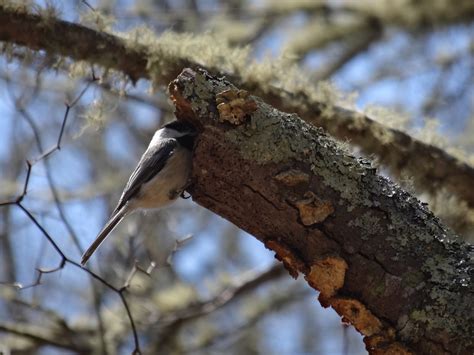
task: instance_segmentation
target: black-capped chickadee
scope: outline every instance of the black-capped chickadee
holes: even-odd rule
[[[84,265],[99,246],[124,217],[137,210],[163,207],[181,195],[188,183],[192,165],[192,151],[195,137],[197,133],[194,127],[188,123],[175,120],[165,125],[160,129],[156,131],[149,145],[129,179],[124,189],[117,205],[108,221],[82,257],[81,264]]]

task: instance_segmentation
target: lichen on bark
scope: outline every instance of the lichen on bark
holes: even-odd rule
[[[473,318],[469,298],[472,293],[472,247],[456,241],[455,235],[444,227],[424,205],[384,177],[378,175],[369,161],[352,156],[322,130],[307,124],[296,115],[280,112],[257,97],[251,96],[258,108],[235,120],[220,122],[216,96],[225,90],[240,90],[223,78],[214,77],[202,70],[195,71],[186,69],[169,85],[178,118],[192,122],[200,131],[193,159],[193,186],[190,190],[194,201],[212,210],[258,238],[277,253],[294,277],[301,271],[315,288],[324,291],[323,306],[333,306],[347,320],[351,321],[366,338],[367,349],[374,354],[389,349],[435,353],[473,353]],[[317,201],[326,201],[332,208],[314,223],[304,224],[295,202],[307,199],[308,193]],[[335,273],[344,281],[335,284],[329,277],[318,277],[310,272],[323,260],[338,260],[337,265],[347,265],[347,268],[327,269],[329,275],[336,270],[346,270]],[[283,173],[291,170],[298,171],[298,176],[308,176],[293,184],[281,179]]]

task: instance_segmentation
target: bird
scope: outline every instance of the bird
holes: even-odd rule
[[[192,152],[197,132],[193,125],[181,120],[175,120],[166,124],[155,132],[148,146],[131,175],[111,216],[88,249],[84,253],[81,260],[81,265],[85,265],[94,252],[121,221],[132,212],[139,210],[160,208],[167,205],[175,200],[182,194],[189,183],[192,165]]]

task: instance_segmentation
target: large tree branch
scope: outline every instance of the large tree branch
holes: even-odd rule
[[[191,193],[196,202],[224,217],[255,236],[273,250],[294,277],[302,272],[309,284],[320,291],[319,299],[323,305],[333,307],[346,321],[350,322],[364,335],[367,348],[373,353],[392,351],[438,354],[471,354],[474,350],[473,334],[474,318],[472,311],[472,247],[452,241],[455,237],[417,200],[375,172],[369,162],[351,156],[321,130],[307,124],[296,116],[283,113],[225,81],[208,75],[205,71],[186,69],[169,87],[178,118],[190,121],[197,126],[200,132],[195,152],[193,175],[195,183]]]
[[[26,46],[31,49],[38,50],[44,50],[51,55],[61,55],[77,60],[85,60],[92,63],[96,63],[108,68],[112,68],[127,74],[133,81],[146,76],[147,52],[143,49],[134,49],[127,46],[125,41],[115,36],[79,25],[58,19],[46,18],[17,9],[9,8],[4,5],[0,4],[0,40]]]
[[[228,74],[234,83],[255,93],[280,110],[297,113],[305,120],[323,128],[336,137],[353,142],[362,148],[367,154],[375,154],[395,175],[406,172],[413,177],[416,187],[421,191],[435,192],[443,187],[460,198],[468,202],[469,206],[474,206],[474,191],[471,187],[474,180],[474,168],[456,159],[440,149],[417,140],[400,131],[386,127],[365,115],[315,100],[304,92],[290,93],[257,81],[251,83],[243,81],[244,73],[227,73],[223,68],[210,68],[212,72]],[[32,49],[47,51],[51,55],[61,55],[70,57],[76,60],[84,60],[123,72],[134,80],[153,77],[156,83],[165,84],[174,78],[185,66],[195,67],[198,65],[187,58],[164,58],[159,71],[151,74],[147,67],[153,63],[160,54],[135,43],[129,45],[127,41],[119,37],[90,29],[83,26],[56,19],[43,19],[38,15],[13,10],[5,5],[0,5],[0,40],[26,46]]]

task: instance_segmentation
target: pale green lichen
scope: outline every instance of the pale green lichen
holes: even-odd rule
[[[85,11],[80,14],[79,24],[81,24],[99,31],[111,33],[113,26],[115,23],[115,19],[110,15],[103,14],[99,11]]]
[[[159,291],[161,292],[154,293],[154,301],[157,306],[159,306],[160,312],[166,313],[169,312],[174,312],[184,308],[196,300],[197,297],[196,292],[193,288],[186,284],[182,283],[177,283],[172,286],[165,289]]]
[[[384,281],[382,280],[373,286],[372,287],[372,291],[375,296],[379,296],[379,297],[383,296],[386,290],[386,286]]]
[[[251,120],[249,125],[242,125],[235,129],[226,132],[226,139],[239,145],[241,154],[244,158],[253,160],[260,164],[264,164],[272,162],[276,163],[289,160],[296,157],[296,153],[292,150],[292,145],[285,135],[282,135],[283,126],[279,124],[281,114],[279,111],[270,108],[256,97],[258,108],[251,116]],[[270,143],[274,148],[269,151],[268,147]]]
[[[409,319],[401,333],[406,339],[410,339],[414,337],[413,333],[419,330],[423,330],[425,336],[429,337],[437,338],[440,330],[452,334],[465,335],[469,338],[469,334],[472,334],[473,328],[472,324],[469,324],[469,317],[465,318],[466,312],[470,312],[472,306],[471,304],[472,300],[467,297],[460,299],[455,292],[446,290],[446,286],[432,286],[429,296],[432,302],[425,302],[422,307],[411,312]],[[465,342],[464,345],[473,344],[472,340],[469,342]],[[459,321],[466,318],[465,322]]]
[[[312,95],[312,99],[323,103],[327,106],[326,110],[328,110],[331,106],[335,106],[353,109],[355,110],[358,93],[354,92],[345,92],[340,90],[334,82],[326,80],[322,81],[318,81],[315,86]],[[328,117],[331,117],[328,111],[324,114]]]
[[[201,100],[201,101],[205,102],[213,97],[212,93],[207,89],[206,84],[207,86],[207,81],[204,73],[200,72],[197,72],[194,79],[194,90],[193,94],[197,95]]]
[[[266,93],[273,92],[275,88],[280,89],[280,94],[288,99],[293,95],[300,92],[309,92],[308,89],[313,87],[308,77],[298,66],[294,58],[283,53],[276,57],[265,56],[261,61],[250,60],[252,61],[247,61],[246,65],[239,67],[237,73],[248,87],[257,87],[261,92]]]
[[[377,105],[369,104],[364,108],[363,113],[369,117],[373,118],[377,121],[381,123],[385,126],[390,128],[400,130],[404,130],[408,125],[410,121],[410,117],[407,113],[396,110],[392,108],[382,107]]]
[[[445,243],[444,247],[454,256],[450,257],[433,252],[431,257],[427,258],[421,269],[410,275],[404,275],[404,282],[408,282],[413,287],[418,289],[428,274],[430,287],[429,299],[425,301],[421,307],[413,311],[409,316],[409,320],[402,330],[402,335],[408,339],[413,337],[413,332],[419,329],[424,329],[429,338],[431,334],[435,337],[440,328],[452,334],[472,334],[472,324],[469,324],[469,317],[463,317],[472,307],[470,297],[459,298],[460,293],[469,295],[473,287],[470,276],[474,267],[472,257],[472,248],[467,245],[458,247],[451,243]],[[435,244],[430,246],[435,249]],[[467,319],[463,324],[462,319]],[[431,243],[437,242],[431,239]]]
[[[90,128],[96,130],[102,129],[106,124],[110,113],[114,111],[116,107],[113,107],[102,98],[92,101],[85,112],[81,115],[84,120],[84,123],[81,130],[77,136],[82,135],[86,130]]]
[[[372,206],[372,200],[369,192],[362,187],[362,178],[373,173],[373,168],[367,160],[354,158],[337,143],[321,130],[302,121],[297,115],[285,114],[264,103],[259,98],[252,98],[257,102],[258,108],[251,116],[249,122],[226,132],[226,138],[240,147],[240,152],[245,159],[251,160],[260,164],[277,163],[294,159],[309,163],[313,172],[317,175],[321,176],[325,184],[339,192],[350,208],[357,205]],[[210,88],[203,85],[203,90],[184,88],[185,95],[189,95],[196,113],[200,113],[205,108],[207,97],[193,97],[194,94],[205,92]],[[230,87],[227,82],[225,85],[213,90],[223,90]]]
[[[68,69],[68,73],[71,78],[83,78],[89,76],[91,71],[91,67],[89,62],[85,61],[75,61],[70,64]]]
[[[402,275],[403,288],[407,290],[411,289],[415,290],[425,286],[425,281],[426,277],[425,276],[421,270],[411,270]]]
[[[47,26],[51,25],[52,20],[56,20],[60,15],[60,11],[58,5],[53,2],[48,0],[43,2],[43,7],[31,0],[18,0],[14,1],[8,0],[0,0],[0,9],[10,13],[23,14],[27,14],[32,13],[40,16],[40,20],[37,25],[43,26]]]
[[[227,14],[216,14],[216,16],[209,19],[204,25],[208,31],[217,37],[225,38],[230,43],[247,43],[253,37],[265,20],[266,19],[261,18],[249,19],[249,21],[243,21]]]
[[[337,103],[339,106],[354,107],[355,94],[346,94],[341,92],[332,84],[328,82],[320,82],[315,87],[306,74],[299,67],[294,57],[289,56],[284,53],[276,58],[268,57],[259,62],[250,58],[250,47],[231,47],[225,39],[220,37],[216,34],[182,34],[167,32],[157,36],[149,27],[138,27],[127,33],[115,33],[127,40],[127,46],[131,49],[146,50],[148,62],[147,68],[155,88],[167,82],[169,73],[175,72],[187,65],[201,65],[211,70],[215,70],[222,74],[226,73],[238,76],[248,87],[257,86],[262,93],[269,92],[277,88],[282,90],[281,95],[292,95],[299,92],[305,93],[309,99],[317,102],[321,101],[326,104],[325,108],[327,116],[333,116],[329,112],[330,106]]]
[[[474,242],[474,209],[470,207],[467,202],[454,195],[445,189],[439,189],[433,194],[422,196],[429,204],[431,210],[445,222],[458,232],[462,232],[463,239],[469,242]]]
[[[372,205],[369,192],[361,187],[362,177],[370,174],[373,169],[370,163],[363,159],[357,160],[342,149],[340,145],[323,133],[323,131],[307,124],[295,115],[285,114],[267,105],[255,98],[259,108],[252,114],[249,124],[241,126],[226,132],[226,138],[237,144],[243,157],[261,164],[278,163],[294,159],[310,163],[312,172],[321,177],[326,185],[339,192],[341,196],[351,208],[358,204],[368,206]]]
[[[212,91],[209,87],[209,83],[204,72],[200,71],[195,73],[194,79],[192,83],[186,83],[182,91],[184,97],[190,101],[194,112],[200,114],[206,113],[212,118],[214,114],[213,112],[209,112],[208,108],[209,104],[209,100],[213,97]],[[223,91],[229,87],[226,83],[221,83],[220,87],[218,82],[213,89],[217,92]]]
[[[358,227],[362,229],[361,238],[363,240],[368,240],[372,236],[377,236],[384,232],[380,219],[371,213],[368,211],[348,222],[348,226],[353,227],[353,226]]]
[[[241,48],[233,48],[229,46],[227,42],[214,35],[208,34],[180,34],[168,31],[158,36],[149,28],[145,27],[139,27],[125,34],[118,34],[128,40],[127,45],[131,48],[136,48],[145,49],[148,54],[148,58],[147,69],[155,86],[163,84],[169,73],[175,71],[181,67],[186,63],[204,66],[208,68],[216,68],[223,73],[232,73],[236,72],[249,61],[249,48],[245,47]]]
[[[17,13],[27,13],[33,11],[38,6],[31,0],[19,0],[15,1],[7,0],[0,0],[0,7],[4,9],[5,10],[11,11],[15,11]]]

